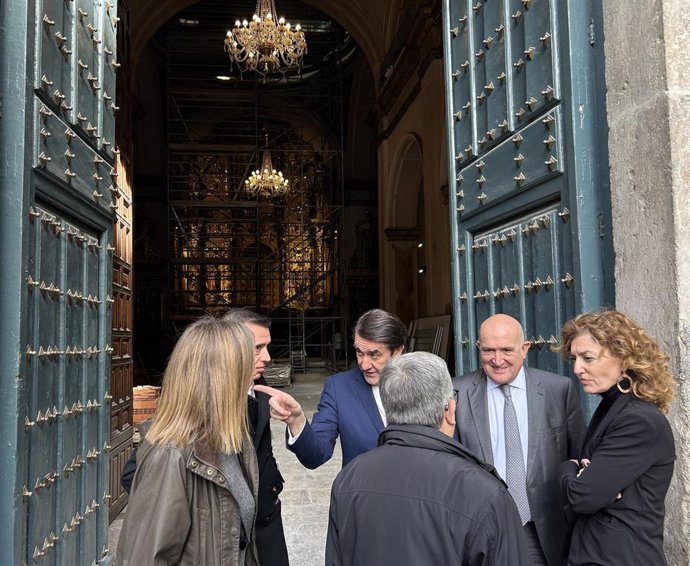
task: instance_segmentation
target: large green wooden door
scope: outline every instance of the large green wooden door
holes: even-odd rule
[[[605,265],[612,261],[611,254],[604,104],[600,3],[583,0],[443,0],[445,64],[450,161],[455,326],[457,373],[463,373],[477,366],[475,342],[478,324],[493,313],[504,312],[521,320],[532,345],[527,363],[536,367],[565,374],[562,360],[549,349],[558,339],[561,325],[576,313],[612,302],[612,286]]]
[[[110,398],[111,310],[113,195],[117,190],[114,171],[115,29],[117,21],[115,0],[12,0],[0,3],[0,47],[2,110],[0,141],[5,155],[0,176],[2,236],[2,326],[5,339],[0,347],[4,412],[1,424],[3,480],[0,508],[7,534],[0,543],[0,563],[10,565],[88,566],[110,562],[107,537],[109,497],[107,478]]]

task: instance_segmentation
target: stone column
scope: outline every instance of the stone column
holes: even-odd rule
[[[608,125],[617,308],[629,314],[661,342],[672,358],[674,372],[678,377],[678,396],[669,414],[675,437],[677,456],[674,479],[667,500],[666,531],[665,541],[668,563],[675,565],[688,564],[690,544],[690,496],[684,486],[690,485],[690,422],[687,417],[690,406],[690,241],[690,80],[687,73],[690,68],[690,15],[686,0],[613,0],[603,3]]]

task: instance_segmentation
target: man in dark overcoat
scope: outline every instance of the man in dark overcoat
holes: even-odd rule
[[[445,362],[434,354],[415,352],[391,358],[380,374],[380,392],[388,423],[379,438],[377,447],[357,457],[338,474],[332,488],[326,551],[326,566],[453,564],[493,566],[532,566],[517,508],[505,485],[491,466],[483,462],[454,440],[456,398]]]

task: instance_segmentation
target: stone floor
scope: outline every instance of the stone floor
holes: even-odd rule
[[[292,566],[320,566],[324,564],[324,552],[327,528],[330,487],[341,466],[341,454],[339,444],[336,448],[333,459],[315,470],[309,470],[303,467],[292,453],[285,448],[284,437],[284,426],[274,420],[272,427],[274,453],[286,484],[281,497],[286,540]],[[293,374],[293,384],[286,390],[300,402],[308,417],[312,415],[318,403],[326,373],[318,370],[313,372]],[[115,549],[126,510],[111,524],[109,535],[109,548]]]

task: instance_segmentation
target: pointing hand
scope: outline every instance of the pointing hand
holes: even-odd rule
[[[270,395],[269,405],[272,418],[286,423],[290,427],[290,431],[294,437],[300,433],[304,426],[306,418],[300,404],[290,395],[283,391],[264,385],[255,385],[253,390]]]

